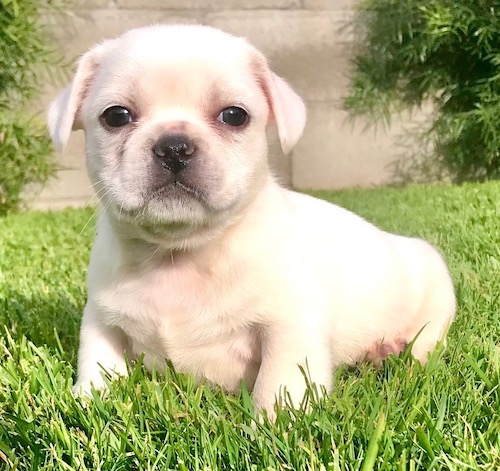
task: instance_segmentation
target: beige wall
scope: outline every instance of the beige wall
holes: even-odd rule
[[[303,137],[290,157],[282,156],[275,142],[271,147],[271,158],[273,166],[283,182],[300,189],[321,189],[376,185],[391,182],[392,173],[389,167],[402,151],[395,144],[395,137],[401,129],[402,124],[397,122],[390,134],[380,130],[363,132],[363,122],[354,126],[346,121],[347,115],[342,109],[342,97],[346,94],[352,46],[352,25],[354,0],[79,0],[77,9],[71,15],[53,22],[52,27],[67,58],[72,60],[103,38],[113,37],[130,28],[161,22],[196,22],[214,26],[235,34],[245,36],[268,56],[274,70],[288,80],[308,103],[308,123]],[[34,201],[33,207],[56,207],[87,202],[93,194],[84,171],[83,140],[81,133],[75,133],[60,160],[63,169],[59,173],[59,178],[48,185]],[[46,104],[57,92],[50,88],[43,99]]]

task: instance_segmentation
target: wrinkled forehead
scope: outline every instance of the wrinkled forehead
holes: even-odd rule
[[[152,106],[156,103],[175,105],[197,104],[201,102],[214,101],[230,106],[234,101],[243,103],[257,99],[259,95],[263,95],[257,76],[255,65],[255,51],[246,41],[215,30],[193,27],[163,28],[132,31],[115,41],[111,48],[106,51],[102,61],[97,82],[106,88],[107,99],[118,103],[129,100],[131,96],[140,97],[143,106]]]

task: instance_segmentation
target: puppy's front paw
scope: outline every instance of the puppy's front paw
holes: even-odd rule
[[[72,388],[72,392],[75,397],[91,397],[92,382],[88,381],[82,382],[78,381]]]
[[[262,423],[264,422],[264,416],[266,416],[270,422],[274,422],[276,418],[275,405],[275,401],[263,401],[262,398],[254,398],[254,405],[255,415],[259,422]]]
[[[73,395],[76,397],[92,397],[91,393],[92,389],[101,390],[107,390],[107,385],[103,378],[100,374],[99,377],[100,378],[91,380],[89,379],[78,379],[76,383],[72,389]]]
[[[309,395],[306,390],[305,384],[304,382],[304,387],[296,388],[291,390],[285,387],[280,387],[279,390],[276,394],[266,396],[258,394],[254,396],[254,405],[256,413],[260,418],[265,414],[269,420],[269,421],[274,422],[276,418],[276,410],[281,409],[290,408],[304,411],[306,413],[310,413],[311,404]],[[316,396],[319,396],[318,389],[315,389]],[[311,385],[311,388],[317,388],[315,385]]]

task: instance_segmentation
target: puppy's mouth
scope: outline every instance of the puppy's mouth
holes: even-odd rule
[[[146,197],[147,200],[160,200],[166,202],[175,200],[185,201],[194,200],[202,204],[207,204],[207,195],[203,190],[183,179],[175,178],[172,181],[151,187],[147,192]]]
[[[201,202],[205,199],[203,194],[197,189],[191,186],[176,179],[172,184],[173,186],[178,188],[182,190],[186,193],[191,196],[195,199]]]
[[[170,221],[184,218],[193,211],[200,208],[209,209],[210,205],[206,193],[188,182],[173,179],[170,182],[159,185],[150,186],[142,191],[140,200],[135,202],[133,205],[125,204],[115,201],[116,211],[121,219],[125,218],[131,220],[136,223],[147,220],[152,216],[156,220],[163,215]]]

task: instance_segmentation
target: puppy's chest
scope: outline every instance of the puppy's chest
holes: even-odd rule
[[[128,336],[136,353],[144,352],[152,357],[171,360],[178,370],[193,372],[201,377],[235,390],[240,380],[253,381],[251,377],[260,362],[260,348],[258,324],[259,301],[242,279],[230,280],[204,276],[194,270],[187,269],[177,271],[159,270],[140,277],[123,277],[99,293],[98,300],[105,314],[107,323],[121,328]]]

